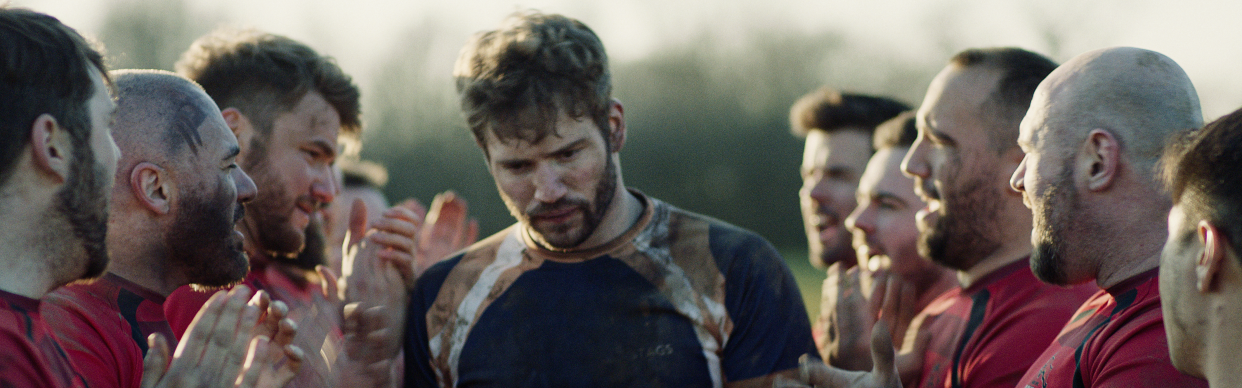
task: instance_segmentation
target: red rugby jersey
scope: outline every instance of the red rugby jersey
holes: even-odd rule
[[[968,288],[951,290],[931,303],[922,313],[927,316],[923,324],[933,336],[925,354],[921,378],[917,386],[924,388],[996,387],[1012,388],[1047,345],[1081,302],[1099,289],[1092,283],[1067,289],[1042,283],[1031,272],[1028,260],[1019,260],[987,275]]]
[[[39,311],[40,301],[0,290],[0,387],[68,387],[79,388],[87,386],[82,375],[75,371],[65,352],[50,333]]]
[[[1208,387],[1207,381],[1179,373],[1171,364],[1162,318],[1158,286],[1158,268],[1131,278],[1098,293],[1083,304],[1019,382],[1018,387],[1151,387],[1164,388],[1187,387]]]
[[[72,284],[58,289],[44,298],[43,313],[49,325],[79,371],[88,377],[93,388],[108,387],[123,388],[140,386],[143,369],[143,359],[147,350],[147,336],[158,332],[168,341],[170,349],[175,349],[177,342],[165,318],[162,305],[165,297],[153,291],[108,272],[100,279],[88,284]]]

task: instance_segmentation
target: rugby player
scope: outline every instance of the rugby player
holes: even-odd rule
[[[1167,241],[1162,252],[1159,277],[1163,316],[1172,364],[1183,373],[1206,379],[1211,387],[1242,387],[1236,364],[1242,354],[1242,325],[1237,324],[1242,317],[1242,256],[1238,256],[1242,249],[1242,170],[1237,168],[1242,162],[1242,109],[1229,114],[1186,136],[1167,150],[1163,159],[1165,183],[1172,195],[1173,206],[1169,216]]]
[[[799,355],[815,351],[805,309],[792,275],[772,246],[751,232],[678,208],[624,186],[619,163],[627,134],[622,104],[611,96],[612,86],[606,53],[598,37],[583,23],[563,16],[527,11],[512,15],[499,29],[476,34],[463,50],[454,71],[466,119],[503,199],[518,223],[431,267],[418,281],[411,302],[406,340],[406,386],[414,386],[769,386],[776,375],[795,372]]]
[[[867,340],[870,329],[869,321],[856,313],[859,306],[867,304],[858,286],[871,274],[859,270],[850,230],[844,225],[844,220],[856,206],[855,194],[860,178],[872,153],[871,138],[876,126],[911,108],[905,104],[888,98],[841,92],[825,87],[801,97],[791,108],[790,121],[793,134],[805,140],[801,174],[803,182],[799,195],[803,221],[808,243],[808,258],[813,265],[826,270],[827,276],[823,284],[819,315],[813,330],[817,347],[827,363],[847,369],[861,370],[870,369],[870,356]]]
[[[1179,132],[1200,127],[1203,122],[1197,94],[1188,77],[1176,63],[1162,54],[1137,48],[1119,47],[1092,51],[1077,56],[1053,72],[1039,86],[1023,123],[1018,141],[1027,155],[1011,176],[1011,184],[1033,211],[1035,228],[1029,238],[1035,248],[1029,264],[1039,278],[1049,284],[1068,285],[1096,282],[1102,290],[1081,305],[1050,345],[1023,376],[1020,387],[1111,387],[1124,386],[1203,387],[1206,381],[1179,373],[1171,364],[1161,310],[1158,270],[1161,246],[1168,235],[1167,221],[1171,203],[1159,182],[1157,164],[1166,142]]]

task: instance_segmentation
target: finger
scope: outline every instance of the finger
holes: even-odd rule
[[[278,329],[273,337],[273,342],[281,346],[291,344],[297,333],[297,324],[288,318],[283,318],[278,325]]]
[[[285,345],[283,349],[286,361],[278,370],[275,387],[281,387],[287,384],[296,374],[300,369],[303,364],[305,357],[303,350],[299,347],[294,345]]]
[[[869,310],[873,317],[884,319],[886,315],[889,315],[885,309],[891,303],[896,302],[889,292],[891,287],[895,281],[885,272],[877,272],[874,277],[871,294],[868,303]]]
[[[448,242],[452,245],[456,245],[466,230],[467,216],[466,202],[451,191],[447,191],[436,196],[428,213],[426,224],[433,227],[424,230],[425,238]]]
[[[242,324],[248,324],[252,326],[252,335],[258,335],[260,334],[269,336],[276,331],[276,321],[271,320],[270,314],[267,313],[271,306],[271,300],[269,294],[259,289],[251,298],[248,304],[260,312],[260,316],[256,322],[242,322]]]
[[[240,388],[250,388],[256,386],[262,373],[271,368],[270,360],[266,353],[270,340],[264,336],[255,336],[249,343],[244,365],[240,376],[236,377],[235,385]],[[222,376],[231,376],[229,373]]]
[[[174,354],[174,358],[180,358],[185,357],[192,365],[196,365],[201,357],[203,352],[210,343],[212,331],[216,324],[221,312],[228,301],[228,293],[224,289],[214,293],[197,313],[180,341]]]
[[[386,212],[385,216],[373,221],[370,227],[371,229],[398,235],[403,236],[413,241],[419,232],[419,226],[414,221],[390,216]],[[408,210],[400,208],[395,208],[388,210],[391,211],[409,212]]]
[[[415,198],[409,198],[396,205],[410,210],[416,215],[418,220],[425,220],[428,212],[427,208],[419,201]]]
[[[416,266],[414,256],[402,252],[390,250],[386,250],[378,253],[378,257],[386,264],[397,271],[399,277],[405,285],[407,289],[411,288],[418,275],[415,268]]]
[[[411,235],[405,235],[386,231],[381,229],[370,234],[366,237],[371,243],[380,245],[381,247],[390,248],[412,253],[415,247],[415,243]]]
[[[365,203],[360,199],[355,199],[352,204],[349,219],[349,228],[346,240],[349,245],[357,244],[362,238],[367,228],[367,209]]]
[[[167,342],[160,333],[154,333],[147,337],[148,347],[148,351],[143,361],[143,373],[140,385],[143,388],[153,388],[162,380],[168,369],[169,354],[169,350]]]
[[[321,289],[325,298],[334,305],[338,305],[340,301],[339,288],[339,280],[335,273],[329,268],[323,265],[316,266],[316,272],[320,275],[321,281]]]
[[[211,328],[211,339],[204,350],[202,359],[199,364],[199,369],[208,373],[218,373],[222,376],[235,376],[245,358],[245,346],[251,330],[247,329],[242,333],[239,329],[239,321],[257,318],[257,311],[247,304],[249,297],[249,289],[244,285],[239,285],[229,292],[228,301],[220,312],[216,325]]]
[[[895,352],[892,342],[892,336],[887,323],[882,320],[876,323],[872,330],[871,345],[871,350],[873,362],[873,375],[885,386],[900,386],[900,375],[895,364]]]

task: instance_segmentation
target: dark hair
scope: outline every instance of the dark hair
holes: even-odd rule
[[[107,85],[109,81],[100,53],[74,30],[53,17],[26,9],[0,8],[0,96],[0,137],[0,185],[7,181],[22,150],[30,141],[31,124],[42,114],[50,114],[66,130],[75,149],[89,148],[91,121],[88,102],[96,92],[90,76],[91,69],[97,70]],[[93,161],[74,161],[89,163]]]
[[[1000,71],[1002,75],[981,108],[984,117],[992,123],[992,129],[989,138],[994,149],[1001,152],[1016,146],[1020,123],[1029,108],[1036,88],[1058,65],[1043,55],[1015,47],[969,49],[956,54],[949,63],[963,67],[983,66]]]
[[[223,29],[204,36],[195,41],[176,64],[177,71],[201,85],[222,110],[231,107],[237,108],[251,120],[260,136],[266,138],[278,113],[289,111],[310,91],[318,92],[339,114],[342,134],[356,137],[361,131],[360,92],[350,77],[342,71],[333,58],[322,56],[307,45],[286,37],[253,30],[231,30]]]
[[[462,109],[477,142],[484,144],[485,131],[489,131],[501,141],[520,140],[534,143],[555,132],[555,123],[560,111],[574,118],[589,117],[598,127],[607,143],[611,130],[608,119],[612,88],[607,56],[602,43],[593,31],[580,21],[560,15],[526,11],[513,14],[497,30],[481,32],[473,36],[462,50],[453,71]]]
[[[1189,214],[1206,219],[1221,230],[1236,252],[1242,252],[1242,167],[1242,120],[1242,108],[1206,125],[1203,129],[1186,131],[1174,139],[1166,149],[1161,161],[1165,186],[1170,192],[1173,202],[1180,205]]]
[[[791,132],[799,137],[804,137],[813,129],[831,133],[844,128],[859,129],[871,133],[876,126],[911,108],[904,103],[888,98],[840,92],[825,86],[802,97],[793,104],[790,111]]]
[[[877,126],[873,138],[873,148],[877,150],[886,148],[899,147],[908,148],[912,146],[918,135],[916,124],[916,111],[911,110],[902,113],[895,117]]]

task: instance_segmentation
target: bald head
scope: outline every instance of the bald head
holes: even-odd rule
[[[1182,130],[1202,127],[1203,121],[1197,94],[1188,76],[1173,60],[1157,52],[1129,47],[1118,47],[1093,51],[1075,57],[1054,71],[1039,87],[1033,100],[1031,114],[1042,106],[1051,127],[1070,132],[1053,135],[1066,145],[1081,144],[1091,129],[1104,129],[1116,136],[1121,144],[1122,153],[1149,174],[1159,158],[1166,140],[1170,135]],[[1073,152],[1072,147],[1066,147],[1065,152]]]
[[[219,120],[224,125],[215,104],[199,85],[188,79],[170,72],[155,70],[118,70],[110,73],[115,85],[118,98],[113,135],[118,145],[123,151],[122,168],[137,160],[168,160],[170,155],[197,154],[204,143],[200,129],[207,120]]]

